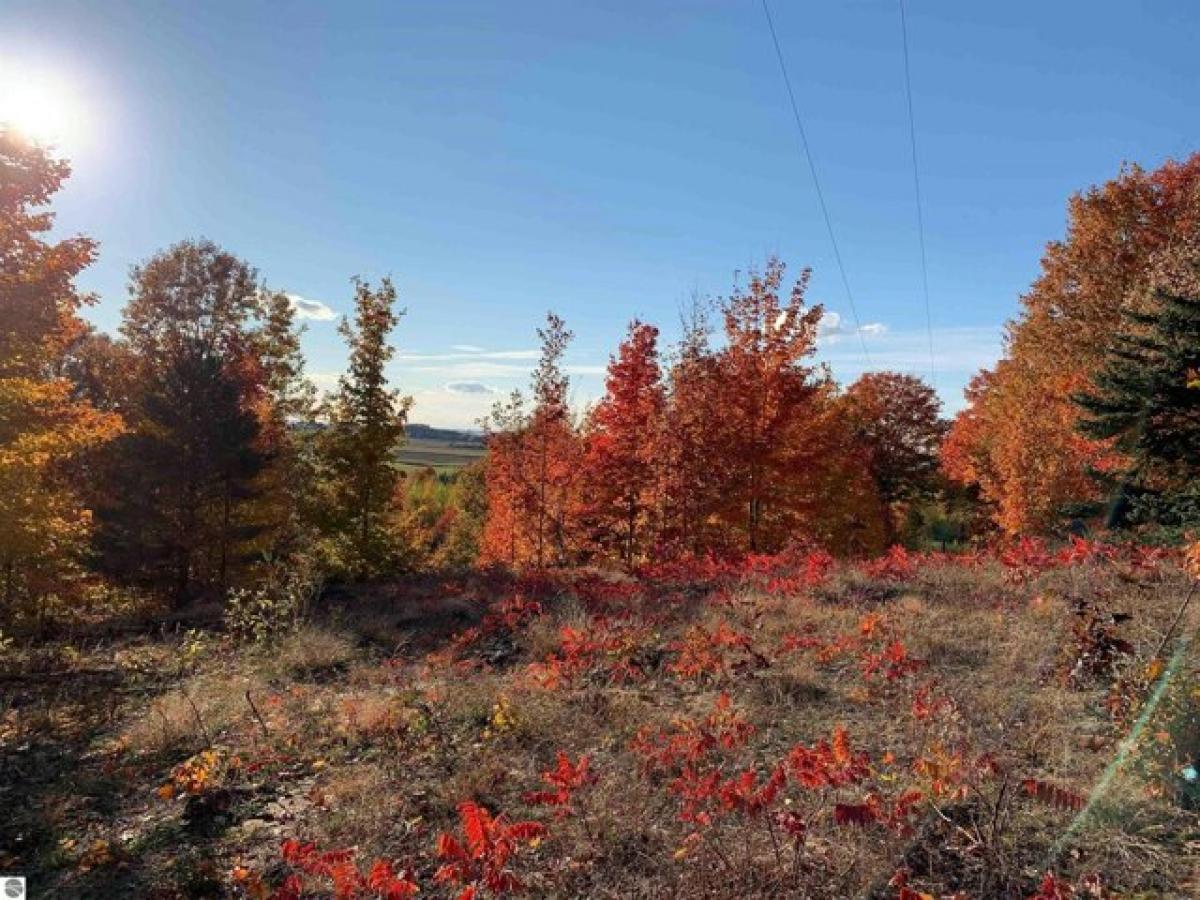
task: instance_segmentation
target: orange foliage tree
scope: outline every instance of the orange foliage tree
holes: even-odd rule
[[[948,428],[940,417],[941,403],[934,389],[917,377],[894,372],[871,372],[863,375],[851,385],[841,399],[841,405],[850,424],[855,442],[867,455],[867,466],[880,499],[888,508],[887,523],[890,541],[896,539],[898,521],[905,506],[933,493],[938,473],[940,445]]]
[[[499,563],[511,566],[544,566],[564,563],[575,553],[581,447],[568,402],[569,381],[561,364],[572,335],[561,318],[550,312],[545,328],[537,330],[542,343],[541,359],[533,377],[533,409],[526,410],[524,396],[515,391],[507,403],[497,404],[487,422],[488,440],[487,490],[488,512],[484,527],[480,558],[484,564]]]
[[[558,564],[595,558],[617,560],[628,566],[657,559],[704,554],[727,556],[778,551],[793,542],[810,542],[850,555],[877,552],[887,541],[886,512],[870,465],[884,462],[854,426],[827,370],[812,362],[823,308],[805,305],[808,271],[784,294],[785,265],[771,258],[762,272],[752,272],[748,284],[721,302],[722,343],[712,347],[703,309],[688,326],[665,377],[659,360],[656,327],[635,321],[609,366],[605,394],[579,430],[570,420],[560,360],[569,334],[555,316],[541,332],[544,353],[534,381],[536,404],[528,411],[520,393],[495,407],[488,425],[487,510],[480,561],[517,567]],[[872,415],[895,431],[932,429],[936,437],[906,435],[910,454],[926,453],[937,440],[936,403],[906,382],[897,382]]]
[[[1073,197],[1068,205],[1069,221],[1066,239],[1049,243],[1042,261],[1042,273],[1022,300],[1022,315],[1009,325],[1004,357],[994,369],[978,375],[967,392],[969,406],[955,421],[945,447],[942,466],[952,479],[977,486],[982,497],[993,505],[995,522],[1007,533],[1043,530],[1053,525],[1068,504],[1101,500],[1097,484],[1087,472],[1115,468],[1120,462],[1105,443],[1084,439],[1075,429],[1080,415],[1070,398],[1087,387],[1123,322],[1123,310],[1142,308],[1154,287],[1173,287],[1180,271],[1194,271],[1194,266],[1178,265],[1179,255],[1195,248],[1200,230],[1200,157],[1200,153],[1183,162],[1169,162],[1151,173],[1130,165],[1114,180]]]
[[[718,378],[715,355],[710,350],[708,326],[704,308],[697,307],[676,352],[666,380],[667,401],[659,437],[660,471],[660,505],[657,551],[667,557],[704,552],[704,503],[719,487],[716,482],[717,469],[708,463],[706,440],[711,415],[710,400]]]
[[[653,535],[653,518],[658,507],[659,467],[658,463],[659,435],[666,397],[657,350],[658,328],[635,320],[608,368],[605,397],[594,407],[586,425],[584,460],[584,516],[592,542],[630,566],[646,558]]]
[[[77,398],[62,371],[70,345],[86,331],[77,311],[87,300],[74,288],[74,278],[94,259],[95,243],[81,236],[51,243],[42,236],[52,227],[53,215],[44,208],[69,174],[69,166],[13,132],[0,129],[0,597],[7,610],[22,596],[36,598],[61,588],[76,553],[89,532],[90,513],[72,486],[68,467],[85,450],[106,440],[119,430],[120,420]]]
[[[681,382],[688,387],[692,438],[700,443],[694,456],[703,461],[707,471],[699,482],[688,486],[700,496],[675,498],[674,506],[695,508],[701,547],[723,553],[774,551],[796,538],[813,539],[847,552],[861,552],[881,545],[879,503],[864,472],[865,457],[835,405],[836,387],[826,371],[809,362],[815,348],[822,307],[804,305],[809,272],[805,270],[785,298],[781,297],[785,266],[773,257],[762,272],[752,272],[746,289],[737,290],[720,304],[724,342],[720,349],[684,360]]]

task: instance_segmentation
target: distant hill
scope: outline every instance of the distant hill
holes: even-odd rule
[[[475,431],[438,428],[418,423],[406,425],[406,441],[397,454],[397,460],[404,469],[415,470],[430,468],[443,472],[452,472],[476,461],[484,455],[486,448],[484,434]],[[322,423],[309,422],[305,423],[295,423],[292,427],[302,431],[319,431],[325,427]]]
[[[445,429],[417,423],[406,424],[406,434],[409,439],[440,441],[458,445],[466,445],[482,447],[484,442],[482,433],[476,431]]]

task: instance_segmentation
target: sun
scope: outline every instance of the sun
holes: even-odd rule
[[[60,151],[69,151],[75,148],[82,135],[82,112],[68,87],[62,80],[44,73],[9,70],[0,65],[0,127],[15,130],[34,142],[48,146]]]

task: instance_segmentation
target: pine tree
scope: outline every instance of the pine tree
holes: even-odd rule
[[[243,403],[243,389],[223,359],[205,346],[174,343],[174,355],[154,370],[154,379],[145,384],[132,413],[135,427],[110,444],[105,501],[99,506],[96,545],[100,567],[121,581],[169,593],[177,606],[207,589],[223,593],[254,559],[250,547],[262,528],[249,514],[258,494],[256,481],[268,460],[258,448],[260,421]]]
[[[126,392],[130,433],[108,447],[100,463],[104,473],[95,486],[99,527],[96,538],[99,566],[118,579],[167,593],[178,605],[206,591],[220,593],[247,578],[269,524],[261,515],[264,486],[260,477],[276,449],[263,436],[271,405],[259,343],[262,292],[255,269],[210,241],[183,241],[158,254],[133,271],[132,292],[121,328],[133,374]]]
[[[327,524],[334,538],[340,566],[353,577],[369,577],[385,571],[402,554],[387,526],[390,514],[397,502],[396,491],[400,474],[394,457],[404,441],[406,421],[411,399],[388,387],[385,367],[396,351],[387,341],[404,312],[395,308],[397,293],[390,279],[384,278],[377,289],[356,278],[355,321],[344,320],[338,329],[350,346],[349,372],[341,377],[338,388],[327,407],[328,426],[320,439],[320,450],[330,477],[332,508]]]
[[[1169,526],[1186,527],[1200,523],[1200,299],[1159,292],[1152,312],[1126,312],[1127,325],[1107,354],[1104,366],[1093,378],[1093,390],[1074,396],[1083,413],[1078,427],[1089,438],[1111,442],[1130,464],[1120,469],[1096,474],[1107,485],[1117,484],[1117,495],[1109,513],[1109,525],[1119,525],[1129,521],[1150,521]]]

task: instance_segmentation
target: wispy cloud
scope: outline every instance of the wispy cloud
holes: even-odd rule
[[[904,330],[868,336],[866,344],[869,355],[869,366],[857,341],[821,347],[818,356],[839,368],[862,369],[894,369],[919,373],[928,372],[930,366],[929,333],[924,330]],[[972,373],[995,362],[1001,353],[1003,328],[990,327],[957,327],[933,329],[934,368],[944,372]]]
[[[467,344],[453,344],[450,349],[461,353],[474,354],[486,353],[486,349],[475,345]]]
[[[829,364],[837,381],[847,384],[866,371],[891,370],[930,379],[930,336],[927,331],[918,329],[865,335],[869,359],[864,355],[859,341],[825,342],[820,345],[816,358]],[[933,329],[934,384],[943,400],[947,413],[954,413],[964,406],[962,391],[972,376],[982,368],[991,367],[1001,355],[1003,343],[1003,328],[999,326],[982,327],[948,327]]]
[[[328,306],[320,301],[306,298],[298,294],[288,293],[288,297],[297,318],[315,321],[330,321],[337,318],[337,314]]]
[[[470,350],[462,349],[471,345],[458,345],[452,348],[458,352],[438,354],[417,353],[401,349],[398,355],[398,360],[402,363],[408,361],[447,361],[468,359],[473,360],[533,360],[539,357],[540,351],[536,349],[489,351],[476,348]]]
[[[326,392],[332,391],[337,387],[340,376],[340,373],[335,371],[313,371],[308,374],[308,378],[319,391]]]
[[[456,381],[445,384],[445,390],[453,394],[484,395],[493,394],[498,393],[496,389],[480,381]]]
[[[826,310],[818,326],[818,338],[827,343],[835,343],[842,337],[860,333],[866,335],[880,335],[886,333],[889,329],[885,324],[877,322],[868,323],[856,328],[853,323],[846,320],[838,312]]]
[[[490,379],[526,379],[534,369],[532,361],[526,363],[497,361],[485,358],[455,358],[443,361],[440,357],[399,357],[393,365],[396,370],[407,373],[436,375],[451,381],[486,381]],[[568,363],[562,367],[568,375],[582,377],[604,375],[607,369],[606,365],[577,363]]]
[[[423,373],[441,376],[449,380],[460,381],[523,377],[528,376],[532,366],[513,363],[496,362],[484,359],[474,360],[437,361],[436,356],[432,362],[428,357],[420,357],[415,363],[401,357],[393,364],[395,368],[410,373]]]

